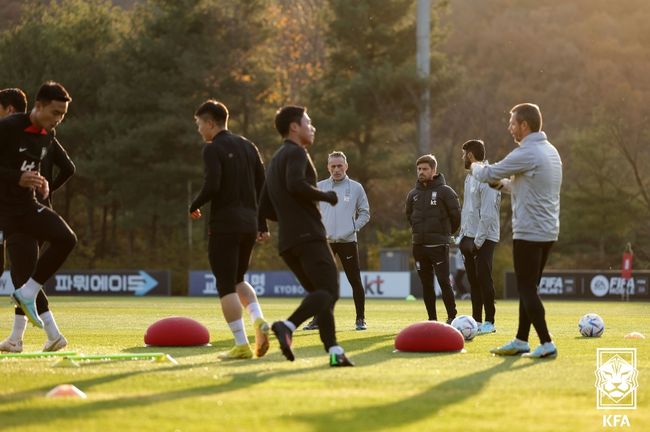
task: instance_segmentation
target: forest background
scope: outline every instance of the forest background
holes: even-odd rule
[[[231,111],[230,129],[255,141],[267,163],[281,141],[273,127],[273,115],[279,106],[290,103],[306,105],[317,129],[316,142],[311,151],[321,179],[327,177],[326,154],[336,149],[348,154],[350,177],[364,184],[371,206],[371,223],[360,232],[362,268],[379,269],[379,250],[410,247],[410,235],[403,211],[404,198],[415,181],[414,161],[418,157],[416,127],[419,93],[428,86],[432,95],[431,151],[439,160],[439,170],[462,198],[464,175],[460,146],[468,139],[479,138],[486,142],[488,160],[497,162],[516,146],[506,129],[509,109],[519,102],[536,102],[543,110],[545,131],[562,156],[564,167],[560,236],[547,267],[558,269],[618,269],[626,243],[631,242],[637,269],[650,269],[650,72],[650,25],[650,3],[644,0],[548,0],[432,1],[431,76],[427,81],[417,77],[415,63],[415,0],[114,0],[4,0],[0,5],[0,88],[21,87],[31,100],[42,81],[50,79],[63,83],[73,97],[68,115],[56,133],[77,165],[77,173],[54,198],[55,207],[79,235],[79,244],[64,266],[84,269],[171,268],[174,293],[184,293],[188,269],[207,269],[207,217],[192,223],[187,216],[188,201],[202,185],[201,144],[192,113],[207,97],[224,101]],[[502,240],[498,248],[494,270],[499,291],[504,270],[512,268],[511,250],[510,201],[506,195],[502,202]],[[255,248],[253,269],[284,269],[273,243]]]

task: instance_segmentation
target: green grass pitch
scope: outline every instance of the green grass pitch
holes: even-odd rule
[[[0,359],[0,431],[256,431],[327,432],[338,431],[591,431],[614,430],[603,426],[603,414],[626,414],[631,426],[623,430],[650,431],[650,340],[624,340],[624,334],[637,330],[650,336],[650,303],[545,302],[547,319],[560,353],[556,360],[492,357],[487,350],[514,337],[517,320],[517,302],[500,300],[497,305],[497,334],[481,336],[466,344],[466,352],[449,354],[395,353],[393,340],[399,330],[426,317],[423,302],[372,300],[367,301],[368,331],[354,332],[354,308],[351,299],[339,301],[336,311],[339,341],[357,364],[357,368],[329,369],[317,332],[296,331],[294,341],[297,360],[291,364],[281,356],[275,339],[266,358],[220,363],[215,355],[231,346],[232,340],[215,298],[76,298],[52,298],[53,308],[60,326],[71,343],[66,350],[88,354],[166,352],[178,360],[178,365],[140,361],[105,361],[82,363],[79,368],[54,368],[57,359]],[[597,348],[619,348],[637,347],[638,394],[637,410],[602,411],[596,409],[595,373]],[[174,315],[196,318],[211,330],[212,347],[176,348],[143,347],[143,335],[148,325],[161,318]],[[597,312],[605,319],[606,331],[601,338],[581,338],[576,327],[580,317],[587,312]],[[301,299],[261,299],[268,320],[285,318]],[[44,395],[57,384],[74,384],[88,395],[86,400],[48,399]],[[25,339],[25,351],[40,351],[45,336],[41,330],[29,327]],[[0,337],[5,337],[10,330],[14,312],[5,300],[0,307]],[[458,301],[460,314],[470,314],[471,304],[467,301]],[[245,318],[252,341],[252,325]],[[539,342],[531,336],[532,347]]]

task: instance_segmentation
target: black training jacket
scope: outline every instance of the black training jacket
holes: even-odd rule
[[[326,232],[322,222],[318,204],[319,201],[330,201],[330,194],[320,191],[316,186],[317,173],[312,161],[306,149],[290,140],[285,140],[273,157],[268,167],[267,172],[265,190],[262,198],[261,211],[266,218],[272,220],[277,220],[279,224],[279,249],[281,253],[301,243],[321,239],[326,240]]]
[[[459,229],[461,217],[459,199],[454,190],[447,185],[442,174],[438,174],[431,181],[424,184],[418,181],[415,187],[408,193],[405,207],[406,217],[412,229],[412,240],[413,244],[433,245],[450,244],[450,236]]]
[[[203,149],[204,173],[204,183],[202,189],[191,205],[189,211],[192,212],[207,203],[211,203],[209,224],[211,233],[255,233],[259,230],[266,231],[265,227],[258,227],[258,202],[264,182],[264,167],[257,147],[250,141],[227,130],[223,130],[214,137],[211,143],[206,144]]]

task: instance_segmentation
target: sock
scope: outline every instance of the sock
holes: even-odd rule
[[[34,300],[42,287],[42,285],[35,281],[30,277],[27,282],[19,289],[24,296],[29,299]]]
[[[330,355],[335,354],[340,355],[344,354],[344,351],[342,347],[338,345],[335,345],[331,347],[328,349]]]
[[[244,325],[243,318],[235,321],[229,322],[228,324],[235,339],[236,345],[241,345],[248,344],[248,340],[244,329]]]
[[[284,320],[283,322],[293,333],[296,329],[296,325],[292,322],[288,320]]]
[[[261,309],[259,303],[255,302],[253,303],[249,303],[249,304],[246,308],[249,313],[250,316],[252,321],[254,322],[259,318],[263,318],[263,314]]]
[[[61,334],[53,316],[49,310],[39,315],[42,320],[44,324],[44,329],[46,333],[49,340],[52,341],[56,340]]]
[[[22,340],[26,329],[27,320],[26,316],[22,315],[15,315],[15,318],[12,332],[9,338],[15,341]]]

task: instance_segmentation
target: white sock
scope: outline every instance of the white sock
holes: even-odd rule
[[[295,324],[288,320],[284,320],[283,322],[293,333],[296,329],[296,328]]]
[[[342,347],[338,345],[335,345],[329,348],[329,353],[330,355],[335,354],[340,355],[344,354],[344,351]]]
[[[26,315],[15,315],[15,318],[12,332],[9,338],[15,341],[23,340],[24,334],[26,329],[27,319]]]
[[[49,310],[39,315],[42,320],[44,324],[44,329],[47,335],[49,340],[52,341],[56,340],[61,334],[53,316]]]
[[[255,302],[253,303],[249,303],[249,304],[246,308],[250,316],[252,321],[254,322],[259,318],[263,318],[263,314],[260,306],[259,303]]]
[[[34,300],[42,287],[42,285],[35,281],[30,277],[29,280],[19,289],[24,296],[30,300]]]
[[[248,344],[248,340],[244,329],[244,325],[243,318],[235,321],[229,322],[228,324],[235,339],[236,345],[241,345]]]

